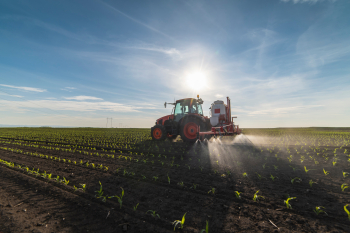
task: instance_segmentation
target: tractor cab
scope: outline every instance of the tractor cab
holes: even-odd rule
[[[200,105],[204,102],[202,100],[198,100],[193,98],[189,98],[185,99],[177,100],[175,104],[174,111],[174,121],[178,121],[177,122],[186,115],[189,114],[194,114],[203,115],[202,106]]]

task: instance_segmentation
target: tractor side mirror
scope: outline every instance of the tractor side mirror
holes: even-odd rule
[[[166,108],[167,103],[165,101],[164,106]]]

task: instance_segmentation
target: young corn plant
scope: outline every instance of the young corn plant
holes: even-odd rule
[[[273,182],[277,177],[278,180],[278,177],[276,176],[272,176],[274,175],[270,174],[270,178],[271,178]]]
[[[206,228],[201,230],[201,232],[199,233],[209,233],[209,221],[206,221]]]
[[[81,188],[82,187],[81,189],[84,193],[86,190],[86,184],[80,184]]]
[[[248,177],[248,175],[245,171],[242,175],[244,176],[242,177],[246,177],[244,178]]]
[[[240,196],[241,192],[235,191],[236,198],[241,199],[241,194]]]
[[[152,210],[148,210],[146,213],[150,212],[153,217],[155,218],[156,217],[160,218],[159,214],[156,214],[156,211]]]
[[[61,179],[61,182],[66,185],[70,184],[69,183],[69,179],[68,181],[64,176],[62,181]]]
[[[350,221],[350,211],[346,209],[348,208],[345,208],[349,205],[348,204],[344,206],[344,211],[347,213],[349,221]]]
[[[316,170],[314,169],[307,169],[305,165],[304,168],[304,169],[306,173],[312,170]]]
[[[156,182],[159,177],[157,176],[156,176],[153,176],[153,178]]]
[[[102,201],[105,202],[106,201],[106,197],[104,196],[103,195],[104,191],[103,193],[103,188],[101,182],[99,181],[100,186],[99,190],[95,191],[96,192],[95,196],[97,199],[102,198]]]
[[[288,198],[286,199],[288,200],[284,200],[284,202],[286,205],[287,209],[292,209],[292,207],[289,203],[290,200],[296,199],[296,197],[290,197]]]
[[[345,178],[350,174],[347,172],[343,172],[342,170],[343,177]]]
[[[210,193],[215,194],[216,189],[215,188],[211,188],[211,190],[207,193],[209,194]]]
[[[313,184],[317,184],[317,183],[312,181],[311,179],[309,182],[309,184],[311,188]]]
[[[254,194],[253,199],[254,202],[259,202],[259,198],[261,198],[266,199],[262,196],[257,194],[259,193],[257,192],[261,191],[259,190]]]
[[[257,175],[259,180],[263,179],[267,179],[256,172]]]
[[[198,185],[199,184],[194,184],[193,182],[193,186],[190,188],[194,188],[192,189],[196,190],[196,188]]]
[[[342,191],[344,192],[345,189],[348,188],[347,184],[345,183],[344,182],[341,186]]]
[[[167,175],[169,185],[170,183],[170,178],[168,174]]]
[[[122,192],[120,196],[116,196],[118,195],[107,197],[110,198],[118,198],[118,201],[120,205],[120,210],[122,207],[122,199],[124,195],[124,190],[121,186]]]
[[[291,179],[291,183],[294,184],[294,182],[299,183],[303,180],[302,179],[298,177],[294,177],[296,178]]]
[[[184,183],[181,181],[182,182],[178,182],[177,185],[181,186],[179,187],[184,187]]]
[[[313,210],[316,214],[317,215],[321,214],[322,213],[328,216],[328,214],[322,209],[326,209],[325,208],[321,206],[317,206],[316,205],[315,210]]]
[[[326,176],[329,175],[329,172],[327,171],[323,168],[323,171]]]
[[[180,220],[176,220],[173,222],[174,228],[174,232],[176,228],[179,224],[180,226],[177,228],[182,229],[183,229],[183,225],[184,227],[186,212],[183,216],[181,222]]]
[[[138,202],[136,205],[136,206],[133,207],[133,210],[136,211],[139,204]]]

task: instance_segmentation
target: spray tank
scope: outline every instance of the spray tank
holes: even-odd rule
[[[211,104],[210,113],[210,122],[213,127],[219,126],[219,125],[223,120],[225,123],[226,119],[226,109],[227,107],[225,103],[224,105],[224,101],[220,100],[218,100]]]

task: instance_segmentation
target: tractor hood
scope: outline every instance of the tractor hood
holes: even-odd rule
[[[164,125],[164,122],[167,120],[175,118],[174,117],[174,115],[167,115],[165,116],[160,118],[156,120],[156,124],[159,124]]]

